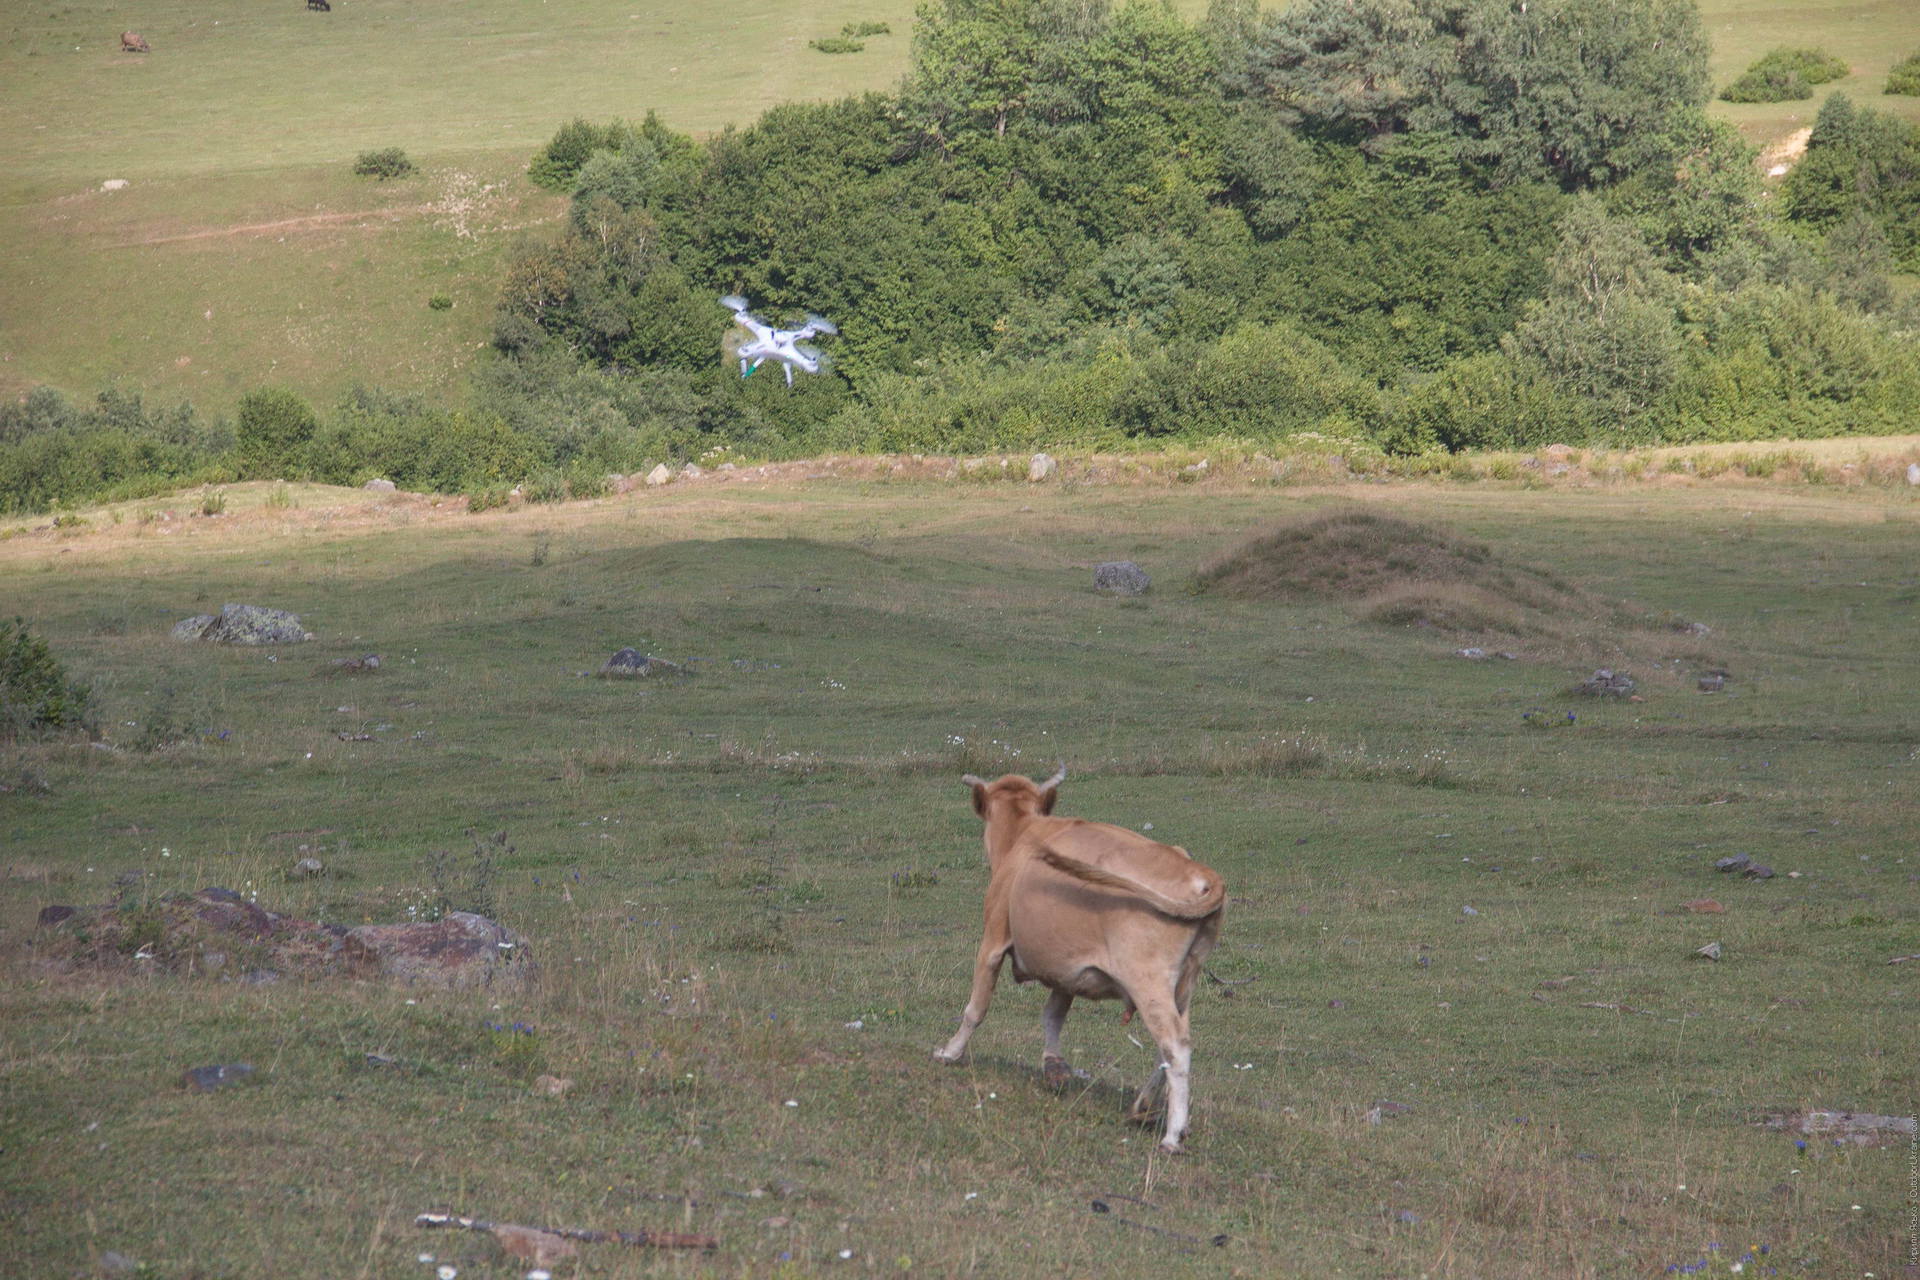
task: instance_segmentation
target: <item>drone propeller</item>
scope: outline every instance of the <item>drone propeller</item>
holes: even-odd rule
[[[796,343],[794,349],[801,355],[811,361],[819,361],[826,355],[822,350],[809,344]]]
[[[723,295],[719,300],[721,304],[736,312],[743,312],[747,310],[749,305],[748,300],[737,294]]]
[[[836,325],[826,318],[810,312],[806,318],[809,325],[819,332],[831,335],[838,335],[839,331]]]

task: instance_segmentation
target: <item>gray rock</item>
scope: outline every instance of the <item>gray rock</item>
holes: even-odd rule
[[[1029,482],[1037,483],[1050,479],[1058,470],[1057,461],[1045,452],[1034,454],[1030,462],[1028,477]]]
[[[376,477],[366,482],[363,486],[363,490],[378,492],[397,492],[397,485],[392,480]]]
[[[1695,957],[1703,958],[1710,961],[1718,961],[1722,958],[1723,952],[1722,945],[1715,940],[1699,948],[1693,953]]]
[[[436,922],[393,925],[365,925],[347,931],[342,955],[351,971],[419,985],[451,989],[509,986],[524,981],[532,968],[522,936],[485,916],[454,911]]]
[[[1750,856],[1744,852],[1715,860],[1714,869],[1721,872],[1730,872],[1742,870],[1749,866],[1751,862]]]
[[[295,644],[312,640],[314,636],[302,626],[298,615],[281,610],[247,604],[226,604],[219,616],[201,634],[200,638],[210,642],[251,646]]]
[[[1471,660],[1477,661],[1486,659],[1488,655],[1484,649],[1477,647],[1467,647],[1456,650],[1456,655]]]
[[[1776,874],[1771,867],[1761,864],[1752,864],[1743,869],[1743,875],[1748,878],[1763,880],[1773,878]]]
[[[1139,596],[1150,589],[1150,576],[1136,563],[1130,560],[1099,563],[1095,566],[1094,585],[1096,590],[1124,596]]]
[[[1728,676],[1727,672],[1715,670],[1701,675],[1698,679],[1698,688],[1701,692],[1712,693],[1719,692],[1724,689]]]
[[[324,865],[318,858],[307,857],[298,861],[293,868],[294,875],[306,877],[316,877],[324,873],[325,869]]]
[[[211,614],[201,614],[182,620],[174,625],[171,632],[173,639],[181,641],[197,641],[202,639],[207,630],[216,620],[216,616]]]
[[[211,1092],[228,1087],[253,1075],[256,1069],[249,1063],[234,1063],[203,1066],[189,1069],[182,1074],[182,1086],[200,1092]]]
[[[1908,464],[1905,474],[1907,483],[1911,486],[1920,486],[1920,462]]]
[[[1637,687],[1637,682],[1625,673],[1606,668],[1596,670],[1590,678],[1575,686],[1574,692],[1587,696],[1624,698],[1630,696]]]
[[[101,1253],[97,1261],[97,1269],[102,1275],[110,1276],[127,1274],[138,1270],[140,1264],[134,1258],[115,1250],[107,1250]]]
[[[645,484],[656,487],[669,483],[672,478],[672,472],[663,462],[657,465],[645,478]]]
[[[600,676],[614,678],[641,677],[676,674],[684,674],[684,667],[680,664],[642,653],[635,649],[628,647],[615,652],[599,670]]]

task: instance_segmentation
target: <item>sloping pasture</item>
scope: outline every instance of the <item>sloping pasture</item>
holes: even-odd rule
[[[1549,490],[1500,484],[1031,486],[868,480],[680,485],[596,502],[470,515],[420,499],[301,488],[204,518],[183,497],[0,540],[0,594],[98,693],[103,741],[16,744],[0,757],[0,1198],[23,1272],[67,1275],[113,1249],[165,1275],[432,1275],[422,1252],[471,1276],[520,1276],[485,1238],[414,1230],[428,1208],[521,1223],[712,1232],[718,1252],[688,1257],[583,1245],[591,1274],[1112,1274],[1150,1268],[1255,1276],[1646,1276],[1705,1260],[1714,1274],[1885,1275],[1906,1258],[1908,1149],[1806,1142],[1755,1122],[1812,1107],[1910,1114],[1920,1053],[1919,944],[1920,695],[1912,678],[1919,511],[1908,488],[1681,482]],[[1065,760],[1062,811],[1153,830],[1221,870],[1233,890],[1222,944],[1195,1004],[1196,1118],[1190,1154],[1168,1160],[1120,1114],[1153,1060],[1110,1005],[1079,1005],[1066,1044],[1086,1077],[1056,1094],[1039,1077],[1038,993],[1007,982],[963,1066],[930,1060],[963,1004],[985,872],[960,772],[1047,771]],[[435,897],[486,901],[533,942],[542,976],[529,990],[450,994],[292,977],[258,986],[121,956],[75,964],[34,929],[42,906],[152,899],[213,883],[327,922],[396,921]],[[1247,598],[1188,592],[1197,571],[1267,530],[1340,510],[1390,514],[1627,611],[1635,625],[1472,662],[1473,634],[1375,620],[1336,593]],[[167,639],[173,621],[234,599],[298,610],[319,639],[281,652],[200,649]],[[622,644],[689,664],[686,677],[610,682],[587,674]],[[1156,581],[1137,601],[1092,594],[1094,562],[1136,559]],[[259,1067],[254,1083],[206,1096],[178,1087],[184,1068],[240,1060]],[[1566,692],[1601,662],[1636,676],[1640,701],[1591,701]],[[1763,882],[1714,873],[1713,860],[1742,851],[1778,872]],[[472,833],[506,832],[512,853],[476,860]],[[374,652],[379,672],[343,676],[330,661]],[[561,1098],[529,1088],[541,1073],[574,1082]],[[1730,673],[1723,693],[1696,691],[1705,669]]]

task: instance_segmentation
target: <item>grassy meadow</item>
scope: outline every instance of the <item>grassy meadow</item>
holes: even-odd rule
[[[890,87],[906,68],[914,6],[902,0],[836,0],[798,12],[762,3],[706,9],[641,0],[342,1],[331,13],[310,13],[296,0],[264,8],[228,0],[158,14],[109,0],[73,0],[55,7],[10,6],[0,17],[0,395],[48,382],[82,398],[111,383],[220,412],[253,387],[279,382],[327,404],[357,382],[452,398],[490,328],[502,257],[513,240],[559,218],[564,203],[524,181],[527,158],[571,116],[637,118],[655,109],[671,127],[701,133],[752,122],[768,105]],[[1887,66],[1920,45],[1920,10],[1902,0],[1812,0],[1786,7],[1752,0],[1703,0],[1717,87],[1777,43],[1820,44],[1853,63],[1854,75],[1820,88],[1812,102],[1714,107],[1761,145],[1809,125],[1826,93],[1840,90],[1876,108],[1920,118],[1920,100],[1880,95]],[[349,172],[358,152],[401,146],[422,172],[384,185]],[[806,43],[863,20],[892,26],[855,55],[822,55]],[[150,39],[151,55],[121,54],[117,36],[131,27]],[[450,297],[452,310],[429,311],[435,293]],[[131,185],[104,193],[101,182],[118,177]]]
[[[520,1276],[485,1237],[416,1231],[412,1216],[437,1207],[513,1223],[712,1232],[718,1251],[686,1256],[590,1245],[555,1274],[1119,1274],[1147,1268],[1266,1277],[1654,1276],[1704,1260],[1707,1275],[1888,1276],[1909,1259],[1912,1148],[1805,1145],[1755,1121],[1812,1107],[1909,1114],[1920,1091],[1920,964],[1887,964],[1920,948],[1920,695],[1912,679],[1920,505],[1904,482],[1806,484],[1588,466],[1559,480],[1279,485],[1233,476],[1034,486],[901,464],[803,478],[709,480],[585,503],[466,514],[456,502],[305,487],[243,486],[210,518],[185,494],[0,538],[0,594],[97,693],[104,740],[7,746],[0,767],[0,1197],[19,1274],[74,1275],[112,1249],[165,1276],[432,1276],[424,1252],[470,1276]],[[1039,1078],[1039,994],[1006,981],[964,1065],[931,1061],[964,1002],[985,871],[961,772],[1046,771],[1065,760],[1061,812],[1151,829],[1222,871],[1232,891],[1222,943],[1195,1003],[1195,1125],[1188,1154],[1167,1159],[1121,1113],[1153,1058],[1111,1005],[1079,1004],[1066,1047],[1086,1077],[1054,1093]],[[525,991],[445,994],[331,980],[250,985],[118,959],[103,968],[59,962],[34,935],[40,907],[157,897],[216,883],[326,922],[396,921],[435,891],[486,899],[533,943],[541,978]],[[1333,513],[1419,521],[1448,553],[1424,562],[1308,535],[1242,594],[1191,588],[1260,533]],[[169,625],[229,600],[297,610],[318,640],[274,653],[178,645]],[[687,663],[685,678],[612,682],[585,675],[623,644]],[[1135,601],[1094,595],[1093,564],[1135,558],[1155,583]],[[1638,678],[1640,701],[1578,699],[1568,689],[1603,663]],[[240,1060],[257,1081],[207,1096],[178,1087],[184,1068]],[[1779,872],[1764,883],[1715,874],[1713,860],[1742,851]],[[514,851],[480,871],[467,831],[505,831]],[[372,652],[379,672],[345,677],[330,661]],[[529,1088],[542,1072],[575,1082],[560,1098]],[[1883,480],[1920,451],[1891,441]],[[1729,672],[1724,693],[1695,690],[1706,669]]]

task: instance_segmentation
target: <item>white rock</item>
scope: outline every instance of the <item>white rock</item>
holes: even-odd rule
[[[1048,454],[1042,452],[1034,454],[1030,462],[1028,477],[1030,482],[1041,482],[1053,476],[1057,470],[1057,462]]]
[[[689,462],[683,469],[681,473],[683,478],[690,479],[697,479],[702,477],[706,473],[698,466]]]
[[[101,186],[102,191],[116,191],[126,189],[131,184],[125,179],[117,178],[104,181]]]
[[[1908,464],[1906,471],[1906,481],[1911,486],[1920,486],[1920,462]]]
[[[666,465],[662,463],[657,465],[646,477],[646,484],[656,487],[669,483],[672,477],[672,473]]]
[[[1789,166],[1783,163],[1772,166],[1768,171],[1768,177],[1780,177],[1785,175],[1789,170]]]

